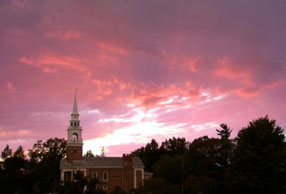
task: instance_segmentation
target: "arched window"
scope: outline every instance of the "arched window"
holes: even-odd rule
[[[73,133],[72,136],[72,140],[73,142],[77,142],[78,140],[78,134],[77,133]]]

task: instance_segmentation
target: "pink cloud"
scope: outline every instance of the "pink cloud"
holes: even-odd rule
[[[248,98],[253,97],[259,95],[260,91],[256,88],[249,88],[245,89],[240,89],[236,90],[236,94],[240,96]]]
[[[16,89],[16,88],[12,82],[7,82],[6,87],[10,92],[14,92]]]
[[[56,38],[60,39],[65,40],[77,39],[82,37],[82,34],[79,32],[75,32],[77,31],[69,30],[71,31],[59,32],[45,32],[45,37],[50,38]]]
[[[251,75],[249,71],[245,69],[241,69],[238,65],[233,64],[233,61],[228,57],[223,57],[225,58],[218,59],[218,67],[214,70],[214,74],[219,77],[222,77],[231,80],[237,80],[242,83],[245,84],[252,84]]]
[[[14,131],[10,130],[6,130],[0,129],[0,140],[15,139],[34,136],[33,135],[32,131],[24,129],[22,129]]]
[[[98,42],[97,45],[100,48],[104,49],[108,51],[113,52],[120,54],[127,54],[127,50],[119,46],[114,44],[110,44],[102,42]]]
[[[67,69],[71,69],[76,70],[85,74],[87,75],[85,76],[90,76],[90,72],[86,67],[82,65],[82,60],[78,58],[67,56],[58,56],[52,53],[47,53],[43,54],[39,57],[34,58],[32,57],[27,57],[25,56],[21,57],[19,61],[25,64],[31,65],[31,66],[42,69],[43,72],[52,73],[57,72],[60,68]]]

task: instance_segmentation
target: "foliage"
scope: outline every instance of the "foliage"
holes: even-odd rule
[[[161,153],[158,147],[158,142],[157,144],[156,140],[152,139],[150,143],[146,143],[148,144],[144,147],[140,147],[142,148],[136,150],[132,152],[132,155],[140,157],[145,166],[145,170],[147,171],[151,171],[153,166],[159,159],[161,155]]]
[[[9,146],[8,143],[2,152],[1,157],[1,158],[5,160],[7,158],[11,157],[12,155],[12,150]]]
[[[175,185],[179,185],[181,181],[181,174],[182,164],[181,166],[182,157],[178,155],[174,156],[167,155],[163,155],[156,163],[153,167],[155,175],[156,176],[163,178],[166,181],[170,183]]]
[[[52,138],[54,139],[49,138],[46,142],[38,141],[35,145],[34,143],[33,149],[29,150],[31,169],[31,174],[37,178],[37,184],[41,192],[52,192],[59,185],[60,177],[60,162],[65,156],[65,150],[66,142],[64,139]]]
[[[220,156],[221,156],[219,151],[220,145],[219,139],[213,138],[209,138],[206,136],[196,139],[190,144],[188,152],[188,164],[187,168],[188,172],[189,173],[196,176],[209,176],[213,177],[214,176],[218,176],[220,167],[219,160]]]
[[[180,188],[181,187],[177,186],[171,184],[160,178],[152,178],[152,179],[144,181],[144,187],[142,187],[138,189],[137,189],[132,193],[140,194],[144,194],[148,193],[153,194],[166,194],[168,193],[177,194],[181,193]]]
[[[84,157],[95,157],[91,150],[89,150],[85,153],[87,154],[84,154]]]
[[[59,166],[61,161],[65,155],[65,145],[66,143],[64,139],[53,138],[55,139],[48,139],[46,142],[38,141],[34,144],[33,149],[29,150],[29,160],[25,158],[23,146],[19,146],[13,154],[11,150],[8,145],[5,148],[2,153],[5,159],[4,162],[4,168],[1,172],[0,181],[0,188],[1,192],[8,193],[41,193],[52,192],[59,186],[60,182],[60,171]],[[7,187],[7,185],[15,185],[12,187]]]
[[[167,140],[163,142],[160,148],[160,150],[164,153],[171,154],[169,155],[174,155],[178,154],[181,155],[185,153],[187,149],[189,143],[187,142],[186,142],[185,138],[177,138],[173,137],[172,139]]]
[[[115,187],[115,189],[113,190],[111,194],[128,194],[126,192],[119,187]]]
[[[232,131],[226,124],[223,123],[219,126],[223,129],[220,129],[222,130],[216,129],[217,133],[221,138],[222,139],[229,139],[230,136]]]
[[[101,148],[101,152],[100,157],[105,157],[105,147],[103,145]]]
[[[232,130],[225,124],[221,124],[221,129],[216,129],[219,138],[210,138],[206,136],[198,138],[190,143],[186,142],[184,138],[174,138],[164,141],[158,150],[158,143],[154,140],[145,146],[131,153],[140,157],[148,170],[154,172],[154,177],[150,183],[158,182],[158,184],[169,184],[175,187],[179,190],[182,186],[185,193],[286,193],[286,188],[285,184],[286,178],[286,148],[285,139],[282,128],[277,126],[275,120],[270,120],[267,116],[250,122],[248,126],[239,131],[238,136],[234,139],[230,139]],[[154,186],[151,190],[149,185],[148,191],[161,192]],[[146,189],[146,184],[141,190]]]
[[[283,131],[280,126],[276,126],[275,120],[269,120],[268,116],[250,122],[248,126],[242,129],[235,140],[237,145],[232,158],[230,171],[235,176],[231,176],[231,183],[238,192],[247,191],[251,193],[255,192],[260,193],[286,193],[285,180],[286,182],[286,152]]]
[[[14,153],[14,155],[13,156],[17,158],[25,158],[24,153],[23,147],[20,145]]]

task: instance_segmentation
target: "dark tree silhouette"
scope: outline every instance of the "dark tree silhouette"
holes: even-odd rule
[[[88,150],[84,155],[84,157],[95,157],[91,150]]]
[[[230,184],[232,190],[237,193],[286,193],[286,188],[285,184],[286,178],[286,149],[284,139],[283,130],[277,125],[275,120],[270,120],[267,116],[250,122],[248,126],[239,131],[237,138],[235,140],[237,145],[231,162],[230,174],[232,174]]]
[[[226,124],[223,123],[219,126],[223,129],[220,129],[222,130],[216,129],[217,133],[221,138],[222,139],[229,139],[230,136],[232,131]]]
[[[4,161],[6,158],[13,156],[12,155],[12,150],[9,146],[8,143],[2,152],[1,157]]]

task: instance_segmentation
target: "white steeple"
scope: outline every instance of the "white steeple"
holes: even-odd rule
[[[75,94],[74,98],[73,109],[72,114],[78,114],[77,105],[77,98],[76,94],[77,96],[76,91],[75,89]]]
[[[82,145],[82,136],[81,138],[82,130],[80,124],[79,115],[77,107],[77,94],[75,89],[75,93],[73,107],[73,111],[72,109],[70,124],[67,130],[68,132],[68,139],[67,143],[69,144],[76,145]]]

